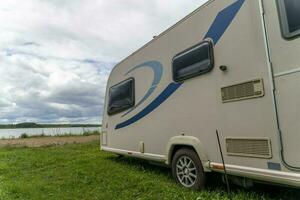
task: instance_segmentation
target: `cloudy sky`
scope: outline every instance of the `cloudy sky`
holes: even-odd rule
[[[0,0],[0,7],[0,123],[13,123],[33,121],[43,123],[99,123],[102,117],[102,108],[106,83],[110,71],[115,64],[173,24],[205,2],[206,0],[112,0],[28,0],[24,1],[16,0]]]

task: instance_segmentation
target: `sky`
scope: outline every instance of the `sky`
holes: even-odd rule
[[[106,81],[113,66],[143,45],[204,3],[207,0],[109,0],[28,0],[24,1],[16,0],[0,0],[0,124],[27,122],[50,123],[101,123],[106,85]]]

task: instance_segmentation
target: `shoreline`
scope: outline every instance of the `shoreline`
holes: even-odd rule
[[[49,134],[42,133],[38,134],[35,134],[31,135],[27,133],[23,133],[18,136],[4,137],[6,136],[1,137],[0,135],[0,140],[12,140],[17,139],[32,138],[49,137],[64,137],[81,136],[98,135],[102,132],[96,130],[94,131],[84,131],[86,132],[75,134],[77,133],[68,133],[54,134],[53,135]]]

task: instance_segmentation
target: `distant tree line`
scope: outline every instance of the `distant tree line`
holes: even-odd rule
[[[59,128],[76,127],[101,127],[101,124],[41,124],[30,122],[24,122],[26,123],[10,124],[0,124],[0,129],[5,129],[22,128]]]

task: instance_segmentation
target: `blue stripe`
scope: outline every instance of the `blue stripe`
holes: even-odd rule
[[[211,38],[214,42],[214,44],[217,44],[219,40],[225,32],[233,20],[245,1],[246,0],[239,0],[237,1],[226,8],[220,12],[219,12],[210,28],[205,37],[206,38]]]
[[[126,121],[117,125],[115,129],[120,129],[132,124],[139,120],[150,113],[154,110],[167,99],[181,86],[181,83],[170,83],[164,91],[153,101],[146,107],[143,110],[133,117]]]
[[[228,28],[245,1],[246,0],[237,0],[237,1],[219,12],[204,38],[211,38],[213,41],[215,46]],[[124,122],[121,123],[116,126],[115,129],[120,129],[130,125],[136,122],[150,113],[154,110],[161,104],[169,98],[182,84],[183,83],[170,83],[167,87],[159,96],[140,112],[136,115],[129,119]]]
[[[149,98],[154,91],[159,83],[160,83],[163,72],[163,67],[161,63],[157,61],[150,61],[143,63],[133,68],[125,74],[125,76],[129,74],[133,71],[140,68],[145,67],[151,68],[153,70],[154,76],[151,86],[146,93],[142,99],[138,102],[137,102],[135,106],[129,110],[124,114],[121,116],[123,117],[125,116],[134,110],[140,105],[147,99]]]

